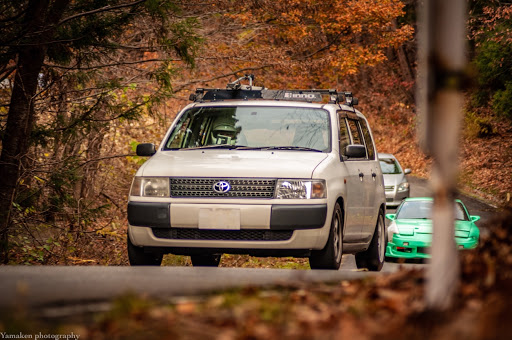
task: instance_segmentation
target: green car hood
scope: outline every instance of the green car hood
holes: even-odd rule
[[[406,236],[412,236],[416,234],[432,234],[432,220],[428,219],[396,219],[395,222],[400,234]],[[457,236],[467,237],[467,236],[471,228],[472,221],[461,221],[457,220],[455,223],[455,232]]]

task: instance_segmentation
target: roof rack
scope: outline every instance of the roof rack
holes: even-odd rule
[[[213,101],[263,99],[272,100],[307,101],[308,102],[323,102],[323,96],[329,96],[329,103],[336,104],[340,104],[340,99],[344,100],[341,103],[352,107],[358,104],[358,99],[354,97],[351,92],[339,92],[335,89],[320,89],[298,90],[271,90],[261,87],[256,87],[252,85],[255,76],[251,74],[240,78],[228,84],[225,89],[215,88],[197,88],[195,92],[190,95],[189,100],[196,102]],[[250,85],[243,85],[239,82],[243,80],[248,80]]]

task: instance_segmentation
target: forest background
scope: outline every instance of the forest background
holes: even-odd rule
[[[248,73],[255,74],[255,85],[276,89],[293,88],[334,88],[351,91],[359,98],[359,108],[370,121],[378,150],[395,154],[404,167],[411,168],[416,176],[429,177],[430,161],[419,149],[416,137],[418,120],[415,105],[417,0],[271,1],[192,0],[188,1],[152,0],[44,0],[0,1],[0,252],[2,262],[10,264],[87,264],[126,265],[126,203],[132,176],[145,159],[135,156],[135,146],[141,142],[159,143],[178,111],[188,103],[188,95],[198,87],[225,87],[228,82]],[[470,0],[468,4],[468,82],[461,137],[459,189],[499,206],[509,204],[512,191],[512,5],[495,0]],[[245,257],[223,262],[226,266],[244,265]]]

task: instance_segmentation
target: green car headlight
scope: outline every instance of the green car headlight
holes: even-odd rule
[[[388,241],[392,241],[395,234],[399,234],[399,231],[396,225],[397,224],[392,223],[388,228],[387,233],[388,231]]]
[[[165,177],[135,177],[132,184],[130,195],[133,196],[162,197],[166,197],[170,196],[169,182],[169,178]]]
[[[326,198],[327,194],[325,180],[308,180],[286,179],[281,179],[277,181],[276,188],[276,193],[275,197],[279,199],[317,199]]]

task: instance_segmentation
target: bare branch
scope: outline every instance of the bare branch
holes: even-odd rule
[[[305,60],[310,58],[317,54],[322,52],[328,49],[333,45],[338,42],[339,38],[344,34],[346,34],[346,32],[342,31],[333,39],[326,45],[311,53],[307,55],[302,57],[303,58],[298,58],[299,62],[301,60]]]
[[[86,12],[79,13],[66,18],[60,21],[57,25],[58,26],[59,26],[67,22],[75,19],[81,17],[99,13],[104,12],[110,11],[122,8],[131,7],[144,2],[147,0],[140,0],[132,3],[123,4],[115,6],[107,6]]]
[[[236,75],[242,72],[250,71],[254,71],[263,69],[273,66],[269,64],[258,67],[252,67],[240,69],[232,72],[213,77],[214,78],[206,79],[192,80],[192,81],[185,83],[174,89],[175,93],[179,92],[183,90],[189,86],[194,84],[208,82],[219,79],[225,78],[227,77]]]
[[[0,21],[1,24],[5,23],[9,23],[17,20],[23,15],[26,13],[26,9],[23,9],[18,12],[18,13],[11,17],[9,17],[1,18]],[[1,26],[5,26],[7,25],[3,25]]]
[[[44,66],[49,67],[62,69],[69,70],[90,70],[102,68],[119,66],[128,65],[141,64],[151,62],[160,62],[169,61],[178,62],[183,61],[180,59],[145,59],[147,60],[142,60],[127,62],[121,62],[101,65],[86,67],[78,67],[77,65],[68,67],[52,64],[44,64]]]
[[[104,160],[118,158],[126,157],[131,156],[135,156],[135,154],[133,153],[131,153],[127,154],[113,155],[109,156],[101,157],[89,160],[86,161],[79,165],[82,167],[90,163],[94,162],[98,162]]]
[[[1,70],[0,71],[0,83],[2,82],[12,74],[16,68],[16,66],[9,66],[11,67],[6,67]]]

